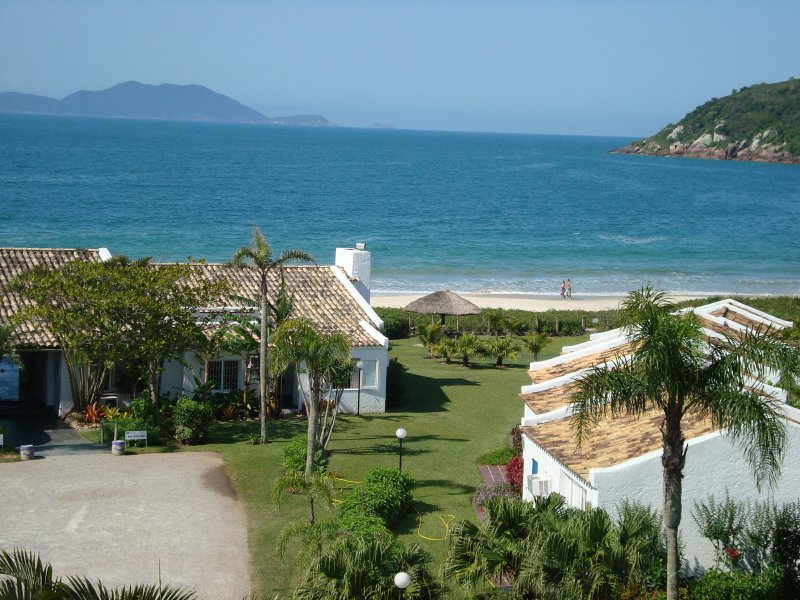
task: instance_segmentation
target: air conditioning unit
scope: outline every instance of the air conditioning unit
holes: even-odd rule
[[[548,496],[552,491],[552,480],[550,477],[537,475],[528,475],[528,490],[532,496]]]

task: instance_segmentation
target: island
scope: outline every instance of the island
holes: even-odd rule
[[[662,156],[673,156],[725,160],[738,160],[796,164],[800,164],[800,80],[791,78],[787,81],[771,84],[763,83],[741,88],[722,98],[713,98],[686,115],[680,122],[669,124],[656,134],[613,151],[617,153]]]
[[[135,81],[128,81],[100,91],[78,91],[60,100],[37,95],[14,92],[0,92],[0,112],[73,116],[221,122],[324,127],[336,127],[336,124],[319,115],[300,115],[271,118],[228,97],[200,85],[179,85],[167,83],[156,85],[145,84]]]

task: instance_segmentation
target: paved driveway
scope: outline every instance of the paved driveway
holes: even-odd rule
[[[157,583],[160,569],[161,582],[195,590],[200,598],[208,600],[240,600],[250,594],[246,521],[244,512],[218,455],[211,453],[183,453],[114,457],[109,454],[60,455],[28,461],[0,465],[0,548],[8,550],[19,547],[39,552],[43,560],[51,562],[57,575],[85,575],[114,587],[135,583]]]

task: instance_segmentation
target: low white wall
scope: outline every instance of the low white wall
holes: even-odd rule
[[[690,442],[684,471],[681,534],[685,549],[684,554],[689,569],[713,567],[713,547],[698,531],[692,516],[695,501],[706,500],[712,493],[716,499],[724,499],[726,488],[736,500],[766,500],[771,492],[776,503],[800,500],[800,464],[796,461],[800,453],[800,426],[789,422],[789,444],[780,482],[772,491],[765,487],[759,492],[750,468],[739,449],[733,446],[728,439],[716,433]],[[663,508],[663,492],[661,455],[660,451],[618,466],[593,472],[593,485],[599,489],[599,505],[613,513],[624,498],[652,506],[661,512]]]
[[[585,508],[589,505],[596,506],[597,502],[597,492],[580,479],[574,474],[566,470],[559,462],[533,442],[528,437],[523,435],[523,473],[522,500],[532,501],[533,497],[528,488],[528,476],[532,474],[534,459],[538,464],[538,475],[550,477],[551,483],[551,491],[562,495],[569,499],[568,505],[578,508]],[[575,492],[582,491],[582,495]]]

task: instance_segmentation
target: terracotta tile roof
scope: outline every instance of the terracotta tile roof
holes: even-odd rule
[[[12,315],[18,312],[25,302],[17,295],[8,291],[8,285],[18,275],[44,265],[52,270],[74,260],[82,260],[96,262],[101,262],[99,249],[0,248],[0,321],[6,321]],[[57,347],[55,339],[45,327],[34,323],[26,322],[20,324],[17,329],[18,342],[21,347],[51,349]]]
[[[590,438],[578,449],[572,430],[572,418],[559,419],[539,425],[523,427],[522,433],[589,484],[589,471],[594,468],[609,467],[662,448],[662,438],[660,430],[663,414],[658,411],[652,411],[637,419],[626,417],[602,420],[592,431]],[[709,419],[701,419],[688,414],[682,421],[683,434],[686,440],[692,439],[716,430]]]
[[[630,353],[631,347],[630,343],[623,343],[612,347],[600,350],[592,354],[581,356],[577,356],[571,352],[559,356],[570,356],[574,360],[567,360],[558,364],[546,366],[528,371],[533,382],[538,383],[552,379],[587,368],[601,364],[608,361],[612,361],[617,358],[625,356]]]
[[[346,334],[354,346],[380,346],[379,342],[365,331],[359,322],[366,321],[375,326],[370,317],[334,274],[330,266],[286,266],[283,270],[286,287],[293,300],[294,316],[307,318],[320,330],[326,332],[337,330]],[[238,307],[242,304],[235,296],[257,300],[259,296],[259,275],[251,269],[232,268],[222,264],[197,264],[196,269],[197,276],[212,282],[226,281],[231,289],[231,297],[219,299],[218,306]],[[275,301],[279,286],[279,272],[273,269],[268,276],[268,291],[271,301]]]
[[[284,268],[284,276],[288,291],[293,298],[295,316],[308,318],[322,331],[342,331],[349,337],[353,346],[380,346],[379,342],[360,325],[360,321],[365,321],[375,326],[371,317],[348,291],[329,266],[289,266]],[[19,274],[41,265],[54,269],[76,259],[100,262],[100,252],[96,249],[48,249],[0,248],[0,320],[5,320],[20,309],[23,300],[6,290],[8,283]],[[220,264],[198,264],[195,269],[195,276],[212,281],[224,280],[228,282],[234,295],[257,299],[259,294],[259,277],[252,270],[230,268]],[[21,347],[49,349],[57,348],[56,341],[45,327],[32,323],[22,323],[19,329],[19,339]],[[279,285],[278,271],[272,271],[268,281],[270,298],[274,301]],[[243,304],[231,298],[219,299],[218,306],[238,306]]]
[[[535,414],[540,415],[561,408],[570,404],[572,395],[576,390],[577,384],[573,382],[544,390],[520,394],[520,397],[525,403]]]

